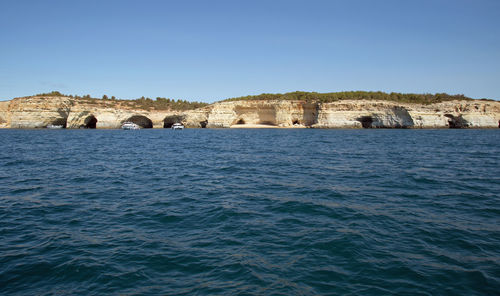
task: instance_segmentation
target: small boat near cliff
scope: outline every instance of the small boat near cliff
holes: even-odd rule
[[[182,130],[184,129],[184,125],[181,123],[174,123],[171,127],[171,129],[176,130]]]
[[[61,129],[65,126],[61,125],[56,125],[50,124],[45,127],[48,129]]]
[[[132,122],[124,122],[121,127],[124,130],[136,130],[140,129],[139,125],[136,124]]]

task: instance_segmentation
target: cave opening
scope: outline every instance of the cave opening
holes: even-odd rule
[[[236,123],[237,124],[245,124],[245,121],[243,119],[239,119]]]
[[[173,124],[178,123],[182,123],[183,119],[184,121],[184,116],[178,115],[171,115],[173,116],[168,116],[164,118],[163,123],[163,128],[171,128]]]
[[[275,123],[270,121],[262,121],[260,122],[259,123],[259,124],[264,125],[275,126]]]
[[[445,114],[444,116],[448,118],[448,124],[449,128],[457,129],[469,127],[469,123],[464,119],[463,119],[461,115],[457,116],[454,116],[450,114]]]
[[[203,121],[199,122],[201,127],[202,128],[206,128],[208,123],[208,121],[204,120],[206,121]]]
[[[67,126],[67,118],[58,118],[56,119],[50,123],[50,125],[55,126],[62,126],[62,128],[66,128]]]
[[[292,119],[292,125],[299,125],[299,120],[298,119],[294,119],[293,121]]]
[[[151,128],[153,127],[153,123],[152,122],[148,117],[140,115],[134,115],[125,121],[132,122],[138,125],[142,128]]]
[[[373,120],[372,116],[363,116],[357,119],[361,124],[363,128],[372,128],[372,124],[374,120]]]
[[[92,129],[96,129],[97,123],[98,121],[96,117],[92,115],[90,115],[84,120],[84,124],[83,127],[86,128]]]

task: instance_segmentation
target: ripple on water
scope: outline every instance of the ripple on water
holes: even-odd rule
[[[283,130],[222,130],[188,129],[180,133],[164,130],[143,130],[131,133],[115,130],[70,130],[52,131],[0,130],[0,238],[0,294],[46,295],[59,294],[185,294],[244,294],[315,295],[319,294],[384,295],[496,295],[500,289],[499,175],[500,171],[499,134],[497,130]]]

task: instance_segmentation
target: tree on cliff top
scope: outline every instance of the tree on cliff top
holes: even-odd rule
[[[61,93],[58,91],[53,91],[49,93],[43,93],[35,95],[38,96],[47,96],[45,97],[52,96],[66,96],[71,97],[71,95],[65,95]]]
[[[407,103],[429,104],[453,100],[470,100],[472,99],[461,94],[457,95],[450,95],[445,93],[429,94],[413,94],[374,92],[359,91],[343,92],[321,93],[297,91],[283,94],[269,94],[265,93],[259,95],[231,98],[223,101],[252,100],[295,100],[311,102],[319,102],[326,103],[344,100],[372,100],[391,101]]]

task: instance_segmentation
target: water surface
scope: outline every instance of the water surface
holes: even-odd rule
[[[0,130],[0,293],[6,295],[101,294],[204,295],[208,294],[285,295],[498,295],[500,288],[500,130],[323,130],[301,129],[237,130],[187,129],[183,131],[159,130]]]

